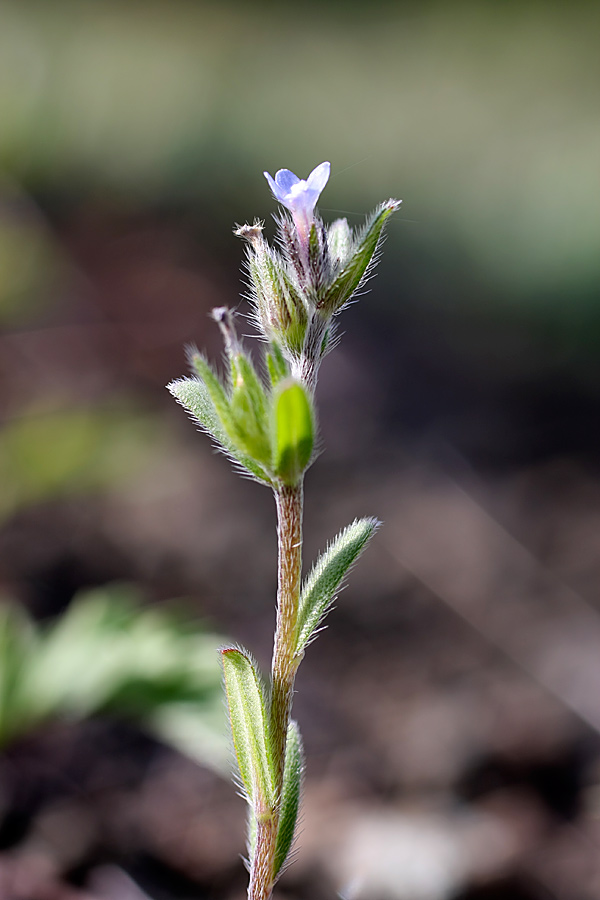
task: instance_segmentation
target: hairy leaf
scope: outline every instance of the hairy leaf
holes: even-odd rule
[[[262,384],[250,359],[241,352],[235,354],[232,359],[233,388],[231,402],[231,411],[235,426],[238,441],[249,456],[259,464],[268,467],[271,462],[270,421],[269,403]]]
[[[216,414],[221,424],[221,428],[233,439],[235,438],[235,426],[231,412],[230,399],[225,388],[207,360],[201,354],[196,352],[191,357],[191,362],[199,377],[204,384],[211,400]]]
[[[0,745],[27,734],[47,721],[65,716],[78,719],[108,711],[130,716],[190,756],[225,773],[229,744],[223,737],[222,681],[217,649],[222,639],[194,627],[164,608],[139,609],[137,592],[125,585],[113,585],[87,592],[74,600],[63,614],[49,624],[36,625],[22,608],[5,604],[0,609]]]
[[[304,651],[314,632],[329,610],[345,576],[360,555],[380,524],[374,517],[356,520],[340,532],[328,548],[318,559],[303,585],[299,608],[296,653],[300,654]]]
[[[266,484],[270,484],[270,478],[265,468],[249,456],[241,451],[224,429],[221,418],[217,414],[214,404],[206,384],[198,378],[182,378],[172,382],[166,387],[174,397],[198,423],[217,443],[220,448],[254,478]]]
[[[235,750],[241,777],[250,803],[256,812],[273,810],[275,802],[275,781],[266,702],[263,685],[254,663],[246,652],[236,648],[227,648],[221,651],[229,713]]]
[[[280,810],[280,817],[276,843],[274,866],[274,876],[278,875],[288,856],[293,842],[298,814],[304,765],[304,758],[302,742],[298,727],[296,722],[291,721],[288,728],[286,747],[286,754]]]
[[[378,208],[367,222],[362,232],[359,236],[341,270],[319,303],[319,307],[326,313],[331,314],[336,313],[360,286],[364,279],[374,258],[384,225],[388,217],[399,208],[400,202],[393,200],[389,200]]]

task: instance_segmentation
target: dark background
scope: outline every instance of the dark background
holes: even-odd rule
[[[140,586],[151,605],[183,597],[189,613],[251,648],[267,668],[275,581],[274,515],[268,491],[236,477],[168,396],[164,384],[185,372],[183,344],[193,341],[218,360],[221,341],[208,311],[225,303],[247,312],[234,222],[269,219],[275,208],[261,171],[289,167],[302,177],[327,158],[333,171],[319,208],[326,221],[345,214],[354,226],[383,199],[401,197],[371,292],[343,314],[343,342],[323,366],[318,396],[324,452],[306,481],[307,562],[353,516],[375,514],[386,522],[300,672],[296,710],[308,751],[304,824],[296,862],[279,885],[280,896],[380,900],[592,899],[599,895],[600,724],[600,424],[600,153],[598,5],[574,2],[303,4],[6,0],[0,12],[0,403],[0,575],[4,593],[41,620],[63,612],[79,589],[125,580]],[[0,779],[0,897],[170,898],[243,896],[243,807],[230,785],[122,722],[97,720],[77,726],[54,724],[7,753]]]

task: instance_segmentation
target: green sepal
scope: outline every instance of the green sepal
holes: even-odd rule
[[[264,466],[269,466],[271,461],[270,425],[269,404],[261,381],[251,361],[245,354],[238,352],[231,358],[233,386],[230,407],[237,439],[243,450],[251,457]]]
[[[313,408],[308,393],[300,383],[291,379],[279,383],[274,400],[274,471],[276,476],[289,486],[295,485],[310,463],[313,449],[315,428]]]
[[[379,243],[384,225],[388,217],[399,208],[401,202],[390,199],[375,211],[365,225],[354,244],[346,261],[337,275],[319,300],[318,308],[330,316],[339,310],[344,304],[360,286],[372,262]]]
[[[290,721],[287,734],[285,763],[280,808],[280,816],[276,843],[273,873],[275,877],[279,874],[288,856],[293,843],[298,815],[304,766],[304,755],[301,737],[296,721]]]
[[[270,736],[265,689],[255,664],[246,652],[236,648],[226,648],[221,651],[226,693],[234,746],[240,774],[247,796],[256,816],[272,813],[276,803],[275,772]]]
[[[343,580],[366,546],[368,542],[380,525],[379,521],[373,517],[356,520],[339,533],[327,549],[318,559],[306,579],[301,592],[299,607],[297,630],[296,655],[301,655],[333,603]]]
[[[310,228],[308,246],[308,259],[311,270],[318,269],[322,255],[322,250],[321,243],[319,239],[319,231],[316,223],[314,221]]]
[[[223,427],[222,419],[217,413],[212,397],[206,384],[198,378],[182,378],[172,382],[166,387],[172,395],[188,413],[213,439],[217,445],[221,449],[238,465],[248,474],[257,480],[268,485],[272,483],[268,470],[240,449],[237,442],[233,441]],[[226,395],[224,399],[228,402]]]
[[[267,366],[271,383],[273,387],[289,375],[289,369],[281,348],[277,342],[272,341],[269,346],[269,350],[266,356]]]

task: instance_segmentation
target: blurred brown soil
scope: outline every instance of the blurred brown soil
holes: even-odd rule
[[[394,405],[379,377],[377,347],[360,336],[365,318],[359,319],[323,371],[320,399],[325,452],[307,479],[307,563],[334,533],[357,515],[378,514],[385,522],[300,671],[295,708],[307,749],[306,796],[296,859],[278,885],[278,897],[324,900],[339,893],[351,900],[594,900],[600,896],[600,478],[588,461],[566,451],[532,459],[518,451],[520,436],[506,430],[513,457],[499,465],[481,465],[465,450],[450,456],[430,451],[445,439],[434,432],[426,441],[386,426]],[[107,229],[90,215],[64,228],[61,238],[73,260],[72,286],[46,324],[5,338],[6,410],[15,416],[38,398],[89,405],[129,393],[156,418],[167,444],[152,448],[128,480],[95,495],[59,497],[16,511],[0,531],[1,579],[5,589],[41,618],[62,611],[78,588],[124,578],[142,585],[151,603],[181,596],[192,613],[250,648],[267,669],[275,582],[274,521],[271,499],[261,488],[236,478],[168,398],[161,385],[184,371],[181,344],[195,336],[216,358],[221,350],[205,314],[236,287],[209,258],[190,263],[196,248],[186,232],[155,223]],[[185,900],[195,898],[234,900],[244,897],[244,804],[230,784],[147,737],[130,722],[99,720],[82,724],[58,723],[8,749],[0,764],[0,900]],[[494,417],[477,421],[478,434],[497,431]]]
[[[594,479],[566,464],[541,466],[484,484],[462,474],[462,480],[402,461],[372,475],[353,475],[352,493],[340,490],[345,475],[322,471],[316,512],[308,489],[308,519],[312,521],[311,545],[324,544],[327,534],[357,513],[379,511],[386,524],[339,600],[328,629],[310,649],[299,678],[295,712],[304,732],[308,759],[303,825],[295,862],[281,880],[280,896],[325,897],[344,889],[350,896],[442,898],[526,897],[593,898],[598,892],[600,728],[600,621],[591,587],[597,578],[600,495]],[[10,748],[1,766],[0,896],[8,898],[149,897],[243,897],[243,805],[231,785],[142,735],[133,725],[111,720],[58,725]],[[71,534],[81,509],[60,509],[64,527],[50,536],[37,578],[30,580],[25,593],[31,600],[36,584],[43,582],[46,600],[64,589],[65,567],[85,579],[96,575],[81,547],[105,545],[107,534],[121,534],[136,503],[134,491],[103,500],[85,537],[73,545]],[[225,600],[220,583],[208,584],[195,602],[223,630],[253,647],[266,667],[272,614],[266,598],[243,610],[242,600]],[[223,573],[234,598],[244,579],[243,569],[229,570],[228,543],[217,544],[196,527],[197,553],[192,566],[188,547],[163,546],[174,587],[192,592],[197,572]],[[157,501],[150,530],[118,542],[122,569],[150,585],[146,554],[156,559],[161,530],[182,534],[190,515],[180,494],[166,520]],[[253,559],[254,583],[273,581],[268,507],[264,507],[265,529],[252,529],[247,508],[239,507],[249,535],[242,559]],[[227,474],[225,461],[211,456],[186,473],[199,483],[186,495],[201,498],[214,477],[221,491]],[[26,514],[4,531],[5,547],[21,529],[41,529],[59,513],[51,507]],[[16,581],[20,556],[14,553]]]

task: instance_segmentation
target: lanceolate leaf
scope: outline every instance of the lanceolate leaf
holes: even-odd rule
[[[261,382],[250,359],[241,353],[237,353],[232,359],[233,388],[231,402],[231,408],[238,444],[259,464],[269,466],[271,462],[270,420],[267,397]]]
[[[355,521],[345,528],[319,558],[304,583],[300,600],[296,653],[301,654],[332,604],[345,576],[353,565],[380,524],[376,518],[366,518]]]
[[[395,200],[389,200],[378,208],[367,223],[351,251],[347,260],[320,302],[319,306],[325,313],[332,314],[339,310],[351,296],[360,286],[374,257],[386,220],[401,204]]]
[[[186,410],[217,443],[221,448],[253,477],[262,482],[270,484],[270,479],[265,469],[247,455],[240,451],[225,431],[210,394],[205,383],[198,378],[182,378],[172,382],[167,386],[169,391]]]
[[[241,777],[250,802],[257,814],[264,814],[275,807],[275,780],[264,689],[255,665],[247,654],[236,648],[228,648],[221,651],[229,713],[235,750]]]
[[[194,353],[191,359],[192,365],[206,388],[222,427],[231,439],[235,439],[236,431],[230,404],[230,399],[225,389],[210,365],[200,353]]]
[[[181,378],[170,383],[167,388],[179,403],[195,418],[205,431],[209,433],[214,439],[226,447],[230,442],[224,430],[206,386],[199,378]]]
[[[279,825],[276,842],[274,866],[274,876],[278,875],[289,854],[293,842],[298,814],[304,765],[304,757],[301,737],[296,722],[291,721],[288,728],[283,785],[281,800]]]

